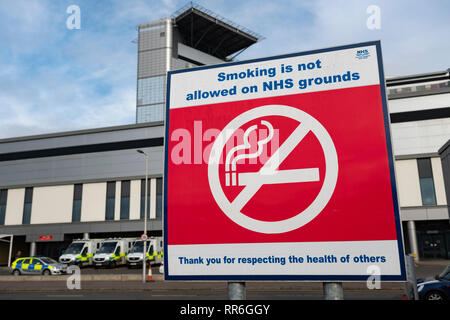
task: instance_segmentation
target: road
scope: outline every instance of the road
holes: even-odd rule
[[[425,261],[416,266],[416,274],[417,278],[429,277],[437,274],[444,270],[445,266],[450,264],[450,260],[445,260],[447,261],[429,262]],[[125,266],[120,266],[113,269],[104,268],[96,269],[92,267],[83,267],[80,272],[87,275],[104,274],[142,274],[142,268],[137,268],[129,269]],[[0,275],[9,275],[8,267],[0,267]],[[152,266],[152,274],[159,274],[159,265]]]
[[[209,290],[204,292],[192,292],[192,290],[182,290],[178,291],[164,290],[159,291],[145,292],[138,291],[132,292],[106,292],[102,291],[96,292],[52,292],[0,293],[0,300],[134,300],[227,300],[227,295],[225,291],[221,292],[213,291]],[[321,291],[313,290],[296,292],[288,291],[257,291],[247,292],[247,300],[323,300],[324,298]],[[373,292],[346,292],[344,296],[344,300],[402,300],[402,292],[398,291],[394,292],[377,290]]]
[[[99,274],[142,274],[142,267],[129,269],[128,267],[124,266],[118,266],[120,267],[112,268],[102,268],[96,269],[92,267],[82,267],[81,269],[81,273],[84,274],[89,275],[94,274],[92,275]],[[9,271],[7,267],[0,267],[0,276],[3,275],[10,275]],[[152,266],[152,273],[155,274],[159,274],[159,265],[154,265],[156,266]]]
[[[156,281],[145,283],[138,281],[81,281],[81,290],[68,290],[65,281],[21,281],[19,277],[17,281],[0,281],[0,300],[133,300],[227,300],[227,282],[188,282],[174,281],[170,282]],[[246,291],[248,300],[323,300],[322,286],[320,282],[257,282],[247,282]],[[404,283],[383,282],[380,290],[369,290],[364,282],[357,283],[344,283],[344,298],[350,300],[402,300],[404,291]],[[125,267],[114,269],[104,269],[82,268],[82,274],[141,274],[141,269],[129,269]],[[437,264],[421,264],[417,266],[416,271],[417,277],[429,277],[441,272],[447,262]],[[7,268],[1,267],[0,275],[7,275]],[[154,275],[158,273],[158,267],[153,268]]]

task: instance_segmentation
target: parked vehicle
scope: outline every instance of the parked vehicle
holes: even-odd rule
[[[163,257],[162,244],[162,237],[152,237],[148,239],[146,247],[146,261],[152,264],[156,264],[161,263]],[[136,241],[133,247],[130,251],[127,257],[126,263],[129,268],[135,267],[142,266],[143,262],[143,250],[144,242],[140,240]]]
[[[16,259],[11,265],[9,272],[16,276],[21,275],[58,275],[66,273],[67,267],[66,265],[58,263],[58,262],[48,257],[35,256],[33,257],[27,257]]]
[[[77,239],[72,242],[59,258],[59,262],[70,265],[72,264],[81,265],[93,265],[93,257],[96,252],[100,247],[104,239],[88,239],[90,240],[82,239]]]
[[[418,288],[419,298],[423,300],[450,300],[450,264],[441,274],[437,275],[433,278],[417,279],[417,284]]]
[[[111,238],[103,241],[103,242],[99,250],[94,254],[93,263],[95,268],[108,266],[109,267],[115,267],[126,263],[126,258],[127,254],[137,239],[133,238]]]

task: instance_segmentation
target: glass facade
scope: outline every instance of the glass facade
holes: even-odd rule
[[[106,201],[105,220],[114,220],[115,210],[115,193],[116,183],[114,182],[107,182]]]
[[[389,94],[392,95],[407,93],[416,92],[424,92],[436,90],[440,89],[449,88],[450,86],[450,81],[445,81],[436,84],[420,85],[414,85],[405,87],[389,89]]]
[[[120,219],[123,220],[129,219],[130,211],[130,180],[126,180],[121,182],[121,192],[120,213]]]
[[[137,123],[150,122],[158,122],[164,120],[165,86],[166,86],[166,74],[169,68],[167,61],[168,50],[166,40],[167,33],[165,21],[140,27],[138,35],[138,79],[137,84],[136,119]]]
[[[82,184],[75,184],[74,187],[74,195],[72,213],[72,222],[80,222],[81,220],[81,212],[82,192]]]
[[[137,123],[148,122],[152,122],[163,121],[164,117],[165,88],[166,82],[166,76],[156,76],[154,77],[146,78],[138,80],[137,99]]]
[[[150,122],[163,121],[164,117],[164,104],[157,104],[155,105],[151,105],[138,107],[137,109],[137,113],[138,123],[146,122]]]
[[[164,90],[165,92],[165,76],[155,76],[157,77],[152,77],[138,80],[138,87],[137,92],[138,106],[153,104],[159,104],[164,103],[165,97]]]
[[[3,189],[1,190],[0,191],[0,225],[4,225],[5,223],[6,212],[7,196],[8,191],[7,189]]]
[[[31,187],[27,187],[25,190],[24,207],[23,211],[23,215],[22,224],[30,224],[31,220],[32,199],[33,197],[33,188]]]
[[[422,201],[423,205],[436,205],[436,199],[434,183],[431,162],[431,158],[422,158],[418,159],[417,158],[419,177],[420,186]]]

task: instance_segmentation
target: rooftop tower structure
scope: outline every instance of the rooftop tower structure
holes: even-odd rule
[[[236,57],[250,46],[261,40],[261,36],[218,15],[194,3],[190,3],[173,14],[170,18],[162,19],[138,25],[138,54],[136,123],[151,122],[160,122],[164,120],[164,109],[166,93],[166,79],[168,71],[207,65],[218,64],[233,61]]]

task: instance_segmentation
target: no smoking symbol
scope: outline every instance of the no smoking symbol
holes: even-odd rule
[[[242,113],[225,126],[213,144],[208,165],[208,178],[211,191],[214,198],[224,214],[237,224],[249,230],[262,233],[270,234],[285,233],[299,228],[310,222],[322,211],[329,201],[334,191],[338,175],[338,162],[336,150],[332,140],[326,129],[314,118],[305,112],[296,108],[280,105],[268,105],[255,108]],[[245,174],[239,179],[244,188],[231,203],[228,199],[221,186],[219,175],[219,165],[222,152],[227,142],[236,130],[250,121],[267,116],[280,116],[290,118],[300,123],[290,135],[261,168],[258,172]],[[247,204],[264,184],[303,183],[310,181],[318,181],[319,177],[318,168],[300,168],[292,170],[278,170],[279,166],[300,143],[309,132],[314,133],[324,151],[326,171],[322,187],[314,200],[307,208],[291,218],[277,221],[263,221],[251,218],[241,212],[242,208]]]

